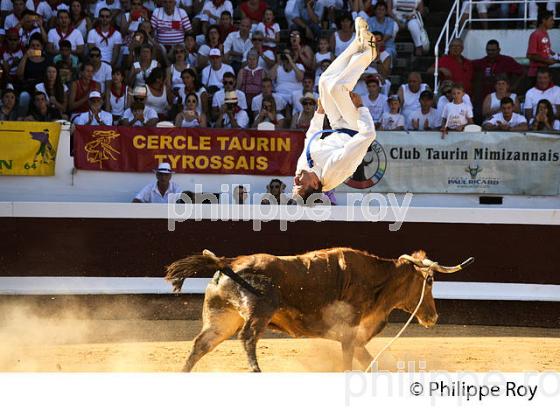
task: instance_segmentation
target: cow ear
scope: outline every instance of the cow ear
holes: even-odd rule
[[[418,250],[411,254],[412,257],[421,261],[425,259],[426,259],[426,252],[423,250]]]

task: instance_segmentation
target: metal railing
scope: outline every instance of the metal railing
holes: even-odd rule
[[[438,92],[439,80],[439,64],[440,50],[443,40],[445,45],[443,55],[448,53],[450,44],[453,39],[460,38],[468,25],[474,22],[523,22],[526,28],[529,22],[536,20],[536,15],[537,5],[535,0],[493,0],[492,2],[460,0],[455,0],[451,8],[442,30],[434,46],[435,63],[434,82],[434,92]],[[479,3],[486,3],[486,6],[495,5],[508,4],[506,5],[519,4],[522,8],[522,13],[518,13],[518,17],[484,18],[473,18],[473,9]],[[555,14],[555,20],[560,19]],[[463,10],[465,2],[467,7]]]

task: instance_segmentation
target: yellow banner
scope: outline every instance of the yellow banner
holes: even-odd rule
[[[0,175],[39,176],[53,176],[55,172],[55,164],[61,126],[60,123],[48,122],[12,122],[0,122]]]

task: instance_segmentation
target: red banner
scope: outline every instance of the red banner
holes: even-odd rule
[[[128,172],[147,172],[153,170],[161,162],[169,162],[176,172],[183,173],[243,174],[286,176],[293,175],[304,144],[304,133],[300,131],[269,131],[226,129],[182,128],[146,128],[77,126],[73,135],[75,165],[77,169]]]

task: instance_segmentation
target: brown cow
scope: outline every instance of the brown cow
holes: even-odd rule
[[[282,331],[294,337],[319,337],[341,341],[344,369],[351,369],[354,355],[365,369],[373,359],[364,346],[383,329],[392,310],[399,309],[412,313],[419,301],[424,279],[426,283],[423,301],[416,315],[420,324],[431,328],[438,318],[432,293],[433,272],[452,273],[472,262],[472,258],[460,265],[453,267],[444,267],[427,259],[422,250],[395,260],[376,257],[365,252],[347,248],[331,248],[294,256],[275,256],[267,254],[257,254],[232,258],[220,258],[208,251],[179,260],[167,267],[166,279],[172,282],[175,292],[179,292],[186,277],[213,277],[206,290],[203,311],[203,329],[194,341],[194,345],[183,370],[188,372],[207,353],[240,330],[239,336],[242,341],[252,370],[260,371],[256,355],[256,343],[267,327]]]

